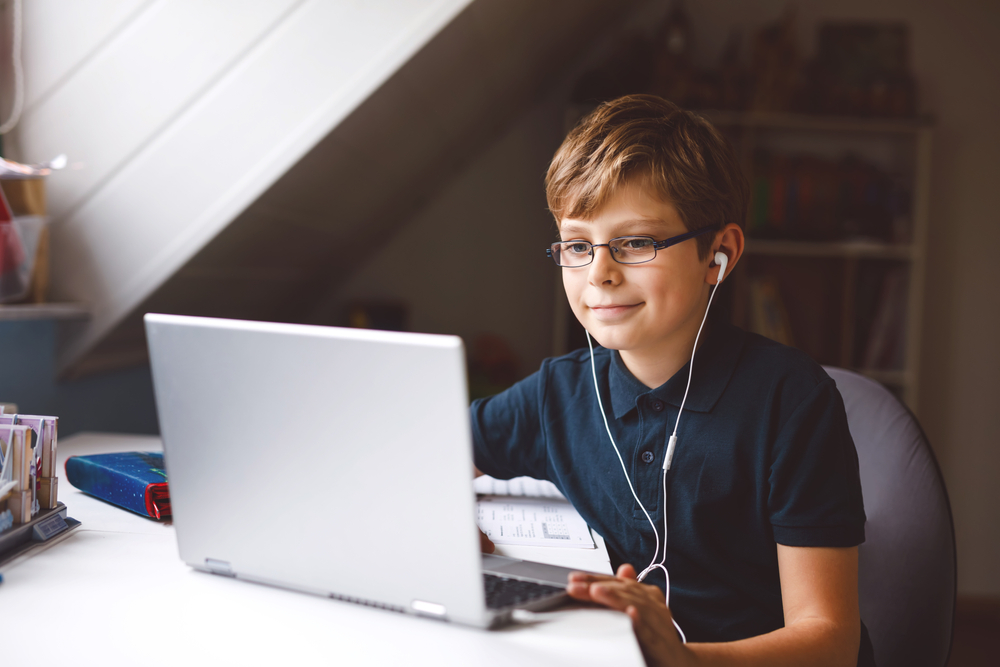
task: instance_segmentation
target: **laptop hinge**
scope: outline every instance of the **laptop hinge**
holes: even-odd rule
[[[206,566],[212,573],[230,577],[236,577],[235,573],[232,569],[229,562],[210,558],[206,558],[205,561]]]

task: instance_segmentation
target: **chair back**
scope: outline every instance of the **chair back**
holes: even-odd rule
[[[951,510],[940,469],[919,423],[904,405],[882,385],[856,373],[836,368],[825,368],[836,383],[844,401],[851,434],[857,448],[866,515],[866,541],[859,547],[859,591],[861,616],[870,633],[877,666],[886,667],[922,665],[945,667],[950,651],[954,621],[956,586],[956,552]]]

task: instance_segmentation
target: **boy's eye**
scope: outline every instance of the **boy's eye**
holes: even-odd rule
[[[622,240],[621,245],[622,248],[627,251],[639,251],[637,252],[647,251],[653,248],[653,239],[642,237],[630,237]]]
[[[569,253],[581,255],[589,254],[590,250],[590,244],[585,242],[568,242],[564,244],[564,250]]]

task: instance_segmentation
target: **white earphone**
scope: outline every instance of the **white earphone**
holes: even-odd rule
[[[666,475],[670,468],[677,442],[677,432],[680,420],[689,391],[692,377],[694,359],[697,345],[716,291],[724,278],[728,263],[728,256],[719,250],[714,255],[714,261],[720,267],[716,283],[712,290],[702,321],[696,336],[689,366],[688,380],[673,432],[669,439],[662,469],[664,508],[663,506],[664,528],[663,552],[659,562],[657,560],[660,545],[658,531],[648,512],[638,497],[629,477],[624,461],[612,435],[603,406],[596,374],[596,366],[594,361],[592,340],[589,331],[586,332],[590,354],[593,379],[598,402],[607,433],[615,450],[633,496],[645,515],[653,530],[656,547],[651,563],[636,578],[641,582],[653,569],[661,569],[664,573],[666,581],[665,590],[665,603],[669,608],[670,580],[665,564],[667,540]],[[676,619],[672,619],[675,627],[684,643],[686,643],[686,638]]]
[[[716,285],[722,282],[728,263],[728,256],[719,250],[714,256],[715,263],[718,264],[720,268]]]

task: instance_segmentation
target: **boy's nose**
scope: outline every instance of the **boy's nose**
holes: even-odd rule
[[[601,284],[614,283],[620,276],[620,266],[612,257],[612,251],[610,247],[606,246],[598,246],[593,248],[594,258],[590,266],[590,282],[594,284]]]

